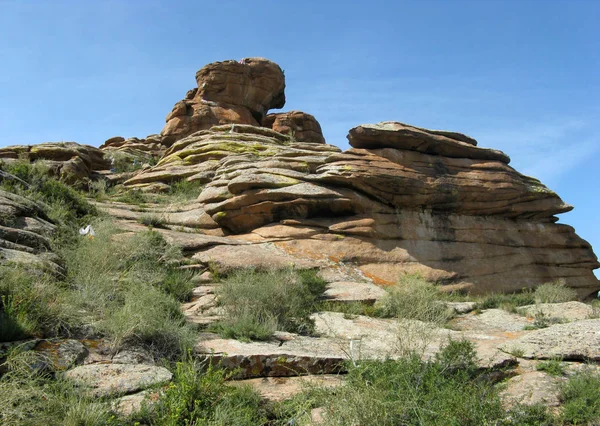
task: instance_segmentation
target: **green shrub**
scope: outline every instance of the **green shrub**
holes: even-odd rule
[[[534,296],[536,303],[559,303],[577,300],[577,293],[574,289],[567,287],[564,279],[550,283],[546,283],[537,287],[534,292]]]
[[[191,182],[185,179],[171,184],[168,192],[168,196],[175,199],[175,201],[185,201],[197,198],[200,194],[204,185],[197,182]]]
[[[573,376],[565,383],[561,386],[560,397],[563,407],[561,418],[566,424],[579,425],[593,425],[600,424],[600,393],[600,375],[592,371],[585,371],[577,374]]]
[[[170,268],[167,272],[165,277],[161,280],[159,285],[162,290],[173,297],[180,302],[186,302],[190,300],[192,295],[192,292],[195,287],[193,280],[195,274],[190,271],[174,268]]]
[[[148,226],[157,228],[161,228],[164,227],[165,223],[166,223],[164,217],[161,216],[156,214],[144,214],[137,220],[142,224]]]
[[[162,394],[157,404],[132,420],[137,420],[143,423],[160,426],[165,425],[173,426],[178,425],[259,425],[268,423],[265,412],[262,408],[260,396],[250,388],[246,386],[240,387],[227,385],[226,381],[228,377],[224,371],[218,368],[209,366],[205,368],[197,362],[187,361],[177,363],[173,381]]]
[[[507,294],[493,294],[487,295],[484,299],[477,303],[477,309],[491,309],[498,308],[506,310],[510,312],[516,312],[516,307],[535,304],[535,299],[533,291],[529,290],[523,290],[522,292]]]
[[[466,342],[447,346],[439,355],[439,361],[425,362],[415,355],[397,360],[377,361],[364,361],[355,366],[350,366],[345,385],[336,389],[326,398],[319,402],[324,403],[326,424],[395,425],[472,425],[497,424],[505,415],[496,389],[488,382],[473,377],[472,373],[458,367],[464,362],[471,366],[473,347]]]
[[[387,295],[376,304],[377,312],[378,316],[401,318],[443,324],[453,317],[453,311],[440,301],[443,297],[437,287],[424,279],[419,275],[406,274],[401,277],[397,285],[389,288]]]
[[[134,235],[118,234],[111,221],[98,221],[93,224],[97,235],[93,238],[79,238],[76,244],[62,250],[68,272],[66,281],[63,285],[67,288],[61,300],[61,312],[70,330],[101,333],[117,347],[127,342],[144,344],[164,356],[172,358],[176,357],[193,344],[190,330],[186,325],[179,307],[179,298],[185,297],[191,283],[183,284],[183,276],[178,276],[172,263],[181,257],[180,250],[168,245],[159,233],[152,231],[141,232]]]
[[[267,339],[276,330],[286,331],[307,334],[313,331],[314,325],[309,316],[316,308],[319,296],[324,292],[326,283],[317,276],[316,272],[310,271],[299,272],[290,269],[277,271],[261,272],[250,270],[237,271],[223,280],[218,290],[219,300],[226,312],[226,319],[215,326],[217,331],[226,336],[244,339]]]
[[[547,407],[542,404],[527,405],[519,404],[511,408],[506,419],[500,423],[501,425],[522,426],[550,426],[558,424],[557,420]]]
[[[545,372],[553,376],[563,376],[565,373],[564,367],[561,359],[554,358],[549,360],[543,361],[538,362],[536,366],[536,370]]]
[[[192,330],[186,326],[184,316],[177,301],[169,295],[150,285],[144,285],[138,282],[122,294],[123,302],[109,308],[106,317],[100,320],[96,327],[101,332],[112,339],[114,347],[121,347],[125,343],[133,343],[142,344],[150,348],[155,354],[165,358],[172,359],[183,353],[195,343]]]
[[[473,345],[470,341],[462,339],[464,340],[449,340],[448,344],[439,351],[435,356],[435,360],[443,372],[454,374],[460,371],[469,375],[474,375],[477,370],[477,355]]]

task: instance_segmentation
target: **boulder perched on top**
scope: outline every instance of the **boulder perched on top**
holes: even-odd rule
[[[295,141],[302,142],[325,143],[320,124],[314,116],[300,111],[291,111],[289,112],[268,114],[262,121],[262,126],[271,128],[277,132],[291,136]]]
[[[182,101],[177,102],[166,119],[167,123],[161,133],[164,143],[168,145],[199,130],[207,129],[215,125],[236,123],[243,124],[259,125],[268,111],[274,108],[282,108],[285,103],[285,78],[280,66],[264,58],[245,58],[239,61],[232,60],[212,63],[205,66],[196,73],[197,88],[190,90]]]

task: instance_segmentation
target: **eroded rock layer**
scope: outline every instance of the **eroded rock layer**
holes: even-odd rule
[[[225,125],[197,132],[174,143],[155,167],[143,171],[125,183],[127,187],[148,190],[164,190],[175,181],[185,179],[205,184],[197,200],[205,214],[227,234],[238,234],[253,242],[272,242],[285,251],[304,258],[317,258],[354,263],[377,283],[394,283],[401,272],[419,272],[448,285],[447,289],[464,289],[476,293],[517,291],[562,277],[584,297],[597,290],[599,285],[592,271],[599,266],[591,247],[567,225],[555,224],[556,215],[572,208],[537,180],[520,174],[508,165],[509,159],[503,152],[478,147],[474,139],[454,132],[430,131],[398,123],[386,122],[373,125],[363,125],[350,130],[349,140],[355,148],[342,152],[336,147],[322,143],[299,142],[294,138],[267,128],[247,125]]]
[[[0,189],[0,264],[20,265],[30,268],[46,269],[54,273],[62,272],[59,259],[51,250],[51,238],[56,229],[55,225],[51,223],[39,205],[26,198]],[[0,180],[15,178],[0,171]]]
[[[0,160],[4,161],[21,160],[32,162],[41,161],[48,166],[50,172],[55,175],[68,184],[74,184],[79,183],[83,180],[89,178],[94,171],[108,169],[110,164],[104,157],[104,153],[98,148],[73,142],[49,142],[36,145],[19,145],[0,148]]]

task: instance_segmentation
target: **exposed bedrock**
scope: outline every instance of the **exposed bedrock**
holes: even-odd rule
[[[21,265],[30,269],[34,268],[48,270],[53,273],[63,273],[58,256],[51,251],[51,239],[56,229],[55,225],[51,223],[45,214],[42,207],[33,201],[26,198],[0,189],[0,264]],[[0,172],[0,181],[16,177]]]
[[[380,283],[394,283],[401,272],[420,272],[453,288],[479,293],[494,291],[517,291],[562,277],[584,297],[597,290],[599,285],[592,272],[599,264],[589,244],[577,236],[571,227],[555,223],[555,216],[572,208],[536,179],[522,175],[508,165],[508,157],[499,151],[477,147],[475,139],[453,132],[433,131],[390,122],[373,125],[364,125],[350,130],[351,144],[362,147],[342,152],[336,147],[320,143],[297,142],[294,138],[266,128],[246,125],[225,125],[197,132],[174,143],[155,167],[143,171],[125,183],[128,187],[149,190],[167,189],[170,183],[183,179],[205,183],[197,201],[207,215],[228,234],[244,234],[257,241],[271,241],[295,255],[355,263],[368,275]]]
[[[66,183],[71,184],[76,184],[90,177],[93,172],[109,168],[109,163],[104,157],[104,153],[98,148],[73,142],[48,142],[35,145],[19,145],[0,148],[0,161],[8,161],[23,160],[31,162],[41,161],[48,166],[50,172],[58,177]]]

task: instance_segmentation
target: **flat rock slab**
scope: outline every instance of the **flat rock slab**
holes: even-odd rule
[[[165,368],[151,365],[113,364],[91,364],[77,367],[64,373],[66,377],[81,386],[89,386],[92,396],[107,396],[128,394],[140,391],[153,385],[170,381],[172,378],[172,373]]]
[[[269,401],[282,401],[290,398],[303,391],[316,387],[323,388],[337,387],[343,384],[343,376],[337,375],[326,374],[324,375],[316,375],[297,377],[267,377],[239,380],[231,382],[232,385],[237,386],[249,385],[253,388],[265,399]]]
[[[158,392],[153,392],[148,390],[147,390],[133,394],[124,396],[112,401],[111,407],[114,411],[125,417],[130,416],[139,412],[145,407],[152,408],[152,405],[156,403],[160,396]]]
[[[359,302],[372,303],[384,297],[387,293],[383,288],[371,283],[364,283],[341,281],[328,283],[325,293],[324,291],[324,299],[337,302]]]
[[[341,313],[321,312],[313,315],[318,337],[302,336],[290,333],[277,333],[278,339],[264,342],[242,342],[232,339],[222,339],[211,333],[202,333],[195,351],[197,356],[204,359],[212,357],[212,361],[230,369],[240,368],[237,378],[295,376],[309,374],[333,374],[345,371],[345,362],[353,360],[399,358],[412,351],[420,352],[425,359],[432,357],[450,339],[461,339],[464,334],[418,321],[383,319],[360,316],[348,317]],[[513,358],[497,350],[495,345],[478,352],[480,368],[494,368],[510,365],[514,362]]]
[[[558,303],[548,303],[525,306],[518,308],[519,313],[534,318],[541,315],[546,318],[553,318],[568,322],[589,319],[595,316],[600,316],[600,310],[595,309],[590,305],[581,302],[571,301],[572,302]]]
[[[559,396],[559,383],[566,379],[558,377],[553,377],[541,371],[529,372],[513,377],[506,381],[506,387],[501,394],[504,404],[508,407],[518,404],[530,405],[541,404],[550,407],[556,407],[560,405]]]
[[[600,361],[600,319],[590,319],[564,324],[559,324],[543,329],[531,331],[509,343],[500,346],[501,350],[514,353],[518,351],[520,357],[543,359],[559,358],[578,361],[583,360]]]
[[[517,314],[513,314],[501,309],[488,309],[479,314],[473,314],[455,319],[452,324],[456,328],[469,334],[490,334],[507,332],[509,333],[522,331],[524,327],[531,324],[531,320]]]
[[[195,254],[192,259],[198,262],[208,265],[214,265],[219,272],[225,273],[240,269],[244,269],[251,266],[258,270],[283,269],[293,267],[299,269],[311,269],[320,267],[320,263],[313,260],[296,257],[291,256],[269,243],[263,244],[252,244],[241,246],[216,246],[201,252]]]

